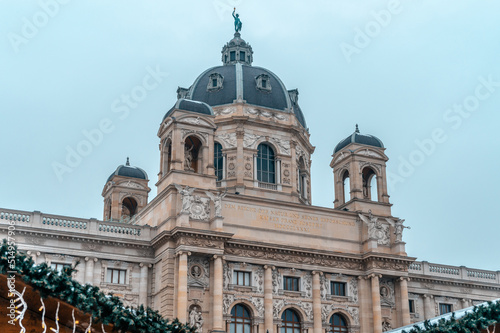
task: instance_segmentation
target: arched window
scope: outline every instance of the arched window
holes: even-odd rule
[[[295,311],[290,309],[286,309],[283,313],[281,318],[282,322],[281,333],[300,333],[301,329],[301,325],[299,317]]]
[[[223,179],[223,162],[222,145],[219,143],[215,142],[214,147],[214,162],[215,174],[217,178],[217,182]]]
[[[163,154],[163,175],[165,175],[169,172],[171,168],[172,154],[172,145],[170,140],[168,140],[165,144]]]
[[[367,167],[365,168],[364,168],[362,172],[363,192],[363,196],[364,198],[369,200],[378,201],[377,180],[376,173],[371,168]]]
[[[298,184],[297,188],[302,198],[307,198],[306,173],[306,169],[304,160],[302,156],[299,158],[298,165]]]
[[[231,313],[230,333],[251,333],[251,320],[250,313],[245,305],[237,304],[232,308]]]
[[[350,197],[350,180],[349,173],[347,170],[343,173],[342,178],[342,194],[344,199],[343,201],[344,203],[348,202],[351,198]]]
[[[135,199],[130,197],[126,197],[122,202],[122,207],[121,220],[125,219],[127,220],[133,217],[137,212],[137,203]]]
[[[190,136],[186,138],[184,146],[184,171],[192,171],[198,173],[201,169],[201,162],[199,158],[200,154],[200,149],[202,145],[200,140],[194,136]]]
[[[331,332],[336,333],[343,333],[348,332],[348,328],[346,319],[340,314],[335,313],[331,317],[330,322],[331,328]]]
[[[270,183],[276,183],[275,160],[275,155],[273,149],[267,144],[263,143],[258,146],[257,163],[257,180],[261,182]]]

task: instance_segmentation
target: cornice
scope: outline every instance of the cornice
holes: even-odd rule
[[[38,237],[44,240],[51,239],[55,239],[80,242],[81,243],[90,243],[100,245],[106,245],[123,247],[132,248],[137,248],[144,249],[152,247],[149,241],[140,241],[129,239],[115,240],[109,237],[105,237],[101,236],[85,234],[86,235],[75,234],[71,234],[65,233],[59,230],[54,230],[59,233],[56,234],[34,230],[23,230],[19,228],[16,230],[16,234],[25,236]]]
[[[163,245],[169,240],[176,241],[182,238],[197,239],[202,241],[223,242],[228,241],[226,240],[231,239],[234,234],[225,232],[220,232],[209,230],[204,230],[192,228],[182,227],[175,227],[174,229],[167,231],[163,231],[154,237],[151,241],[152,246],[155,250],[159,248]]]
[[[500,285],[496,284],[479,282],[481,281],[459,280],[451,279],[443,277],[428,276],[420,275],[408,274],[412,282],[418,282],[429,283],[462,287],[475,288],[480,289],[495,290],[500,292]],[[408,287],[415,290],[415,287]]]

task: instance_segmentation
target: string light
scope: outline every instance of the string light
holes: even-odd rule
[[[91,333],[92,317],[91,315],[90,317],[89,324],[86,330],[85,329],[85,333]]]
[[[76,329],[76,326],[77,322],[75,321],[74,310],[73,308],[72,312],[73,326],[73,333],[75,333]]]
[[[46,333],[47,327],[44,320],[45,314],[45,306],[42,298],[40,296],[40,301],[42,305],[39,310],[40,311],[42,311],[42,324],[43,332],[41,333]]]
[[[53,332],[58,333],[59,333],[59,319],[58,315],[60,304],[58,301],[57,306],[55,317],[56,329],[52,328],[50,328]]]
[[[19,305],[15,305],[15,312],[19,314],[18,315],[14,320],[15,321],[19,321],[19,325],[21,329],[20,333],[25,333],[26,329],[22,324],[23,319],[28,307],[23,297],[26,289],[26,287],[24,287],[23,291],[24,292],[20,293],[16,290],[13,290],[10,294],[10,295],[14,295],[18,297],[14,300],[14,304],[15,304],[19,302],[20,304]],[[20,311],[16,309],[21,308],[23,309]]]

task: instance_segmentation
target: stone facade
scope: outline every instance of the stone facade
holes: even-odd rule
[[[281,332],[280,328],[287,325],[282,314],[292,308],[302,332],[319,333],[332,330],[333,318],[340,315],[349,332],[377,333],[432,317],[444,309],[455,310],[500,297],[500,273],[420,262],[407,255],[403,241],[404,221],[391,215],[385,170],[388,158],[380,140],[359,134],[359,129],[334,152],[331,164],[334,176],[335,208],[311,206],[310,167],[314,150],[297,105],[298,90],[287,91],[273,80],[272,73],[241,79],[246,69],[235,60],[236,80],[236,97],[231,104],[217,105],[182,103],[184,98],[194,98],[194,90],[180,88],[179,100],[162,121],[158,134],[161,160],[157,183],[158,195],[148,202],[148,179],[145,173],[138,178],[128,164],[114,173],[103,187],[104,207],[103,221],[5,209],[0,209],[0,233],[5,239],[9,224],[15,223],[18,248],[33,256],[37,263],[47,262],[57,269],[62,265],[79,263],[75,279],[98,286],[123,298],[125,305],[146,304],[169,318],[176,317],[195,326],[199,332],[230,331],[236,305],[243,305],[248,312],[250,332]],[[258,94],[284,94],[288,107],[277,109],[261,104],[247,104],[243,90],[249,83],[256,84]],[[224,85],[231,81],[215,70],[209,75],[214,81],[200,83],[211,95],[231,90]],[[262,178],[263,170],[262,144],[272,151],[272,178]],[[220,166],[217,161],[216,144],[221,145]]]

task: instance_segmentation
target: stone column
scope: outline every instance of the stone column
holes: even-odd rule
[[[150,264],[140,263],[139,265],[141,269],[140,276],[139,297],[139,305],[142,304],[146,307],[147,307],[147,297],[148,291],[147,287],[148,283],[148,268],[152,266]]]
[[[461,299],[462,307],[462,309],[465,308],[469,307],[469,300],[467,299]]]
[[[177,317],[181,323],[187,323],[187,280],[188,258],[189,252],[178,252],[178,274],[177,297],[177,309],[176,313]]]
[[[382,276],[377,274],[373,274],[369,277],[371,277],[371,293],[372,297],[373,319],[373,333],[382,333],[382,321],[381,312],[380,297],[380,293],[379,278]]]
[[[360,333],[371,333],[371,327],[369,319],[370,315],[371,307],[370,296],[370,292],[367,279],[370,277],[362,276],[358,276],[358,294],[360,309],[359,308],[360,326]]]
[[[94,284],[94,263],[97,262],[97,258],[85,257],[86,264],[85,267],[85,281],[84,279],[85,284]]]
[[[312,285],[313,307],[313,320],[314,324],[313,333],[322,333],[322,326],[321,305],[320,282],[320,278],[321,272],[315,272],[314,270],[313,274]]]
[[[264,268],[265,269],[264,274],[264,311],[265,315],[264,320],[264,333],[273,333],[273,296],[272,273],[273,267],[265,265]]]
[[[407,283],[410,279],[406,277],[401,277],[400,279],[399,277],[400,293],[400,297],[401,303],[400,307],[401,311],[402,326],[405,326],[411,324],[409,309],[408,291],[408,287]]]
[[[214,254],[214,267],[213,300],[213,306],[212,310],[213,316],[213,323],[212,332],[224,332],[225,330],[223,323],[223,268],[222,257]]]
[[[424,302],[424,317],[426,320],[435,317],[435,310],[434,312],[431,302],[434,296],[425,294],[424,296],[423,294]]]

